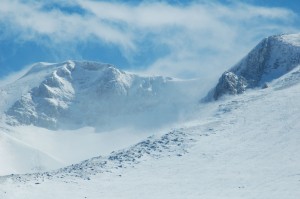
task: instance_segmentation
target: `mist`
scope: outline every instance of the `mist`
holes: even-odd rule
[[[160,76],[145,76],[121,71],[108,65],[94,62],[78,62],[69,61],[62,63],[55,64],[41,63],[35,64],[28,70],[22,71],[11,76],[1,82],[2,103],[0,104],[1,114],[0,154],[3,154],[0,164],[2,175],[13,173],[24,173],[50,170],[60,168],[87,159],[97,156],[105,156],[112,152],[137,143],[149,136],[163,134],[175,128],[180,124],[187,122],[199,117],[201,111],[200,100],[212,86],[205,81],[198,79],[187,80]],[[64,109],[61,109],[59,104],[66,104]],[[22,167],[19,161],[23,162]],[[56,114],[53,110],[57,110]]]
[[[0,26],[3,30],[0,35],[0,41],[2,45],[0,58],[1,94],[0,108],[1,112],[0,154],[3,158],[0,163],[3,174],[42,171],[57,168],[96,156],[109,154],[113,150],[117,150],[137,142],[148,136],[171,130],[181,124],[188,123],[206,114],[200,102],[215,85],[222,72],[236,63],[264,37],[274,34],[297,31],[293,23],[299,18],[292,10],[281,8],[267,8],[234,1],[228,4],[206,1],[193,1],[185,5],[151,1],[135,4],[124,4],[117,2],[89,1],[67,1],[67,5],[71,5],[77,9],[70,11],[61,6],[45,2],[3,0],[0,9]],[[69,68],[62,68],[61,72],[53,73],[60,64],[64,67],[73,63],[67,59],[92,60],[111,63],[121,70],[112,70],[108,73],[102,73],[106,69],[83,71],[72,74]],[[62,62],[41,73],[27,73],[36,61]],[[18,71],[9,76],[7,71]],[[42,62],[35,66],[43,66]]]

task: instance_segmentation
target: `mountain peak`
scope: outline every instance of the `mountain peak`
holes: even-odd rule
[[[24,76],[25,76],[38,73],[45,71],[52,72],[57,69],[63,68],[67,69],[71,71],[72,70],[76,67],[77,68],[79,67],[85,70],[92,71],[96,71],[103,70],[108,68],[112,68],[116,69],[116,67],[115,66],[110,64],[97,62],[93,61],[83,61],[70,60],[63,62],[59,63],[55,63],[39,62],[32,65],[29,70]]]
[[[206,99],[212,99],[217,100],[222,96],[228,94],[242,94],[246,89],[260,87],[265,87],[266,84],[282,76],[290,71],[300,64],[300,34],[284,34],[282,35],[277,35],[268,37],[264,39],[239,62],[221,76],[217,85],[208,95]]]
[[[170,78],[166,78],[159,76],[140,76],[135,74],[127,73],[114,67],[113,65],[87,61],[67,61],[60,63],[38,63],[32,66],[28,73],[6,88],[7,92],[11,92],[11,87],[16,87],[20,89],[20,85],[23,86],[14,99],[7,100],[10,104],[4,109],[8,124],[13,125],[33,125],[43,127],[50,129],[71,129],[89,126],[105,129],[111,127],[118,128],[118,126],[130,125],[134,123],[138,126],[148,125],[168,122],[179,116],[178,109],[174,110],[174,106],[179,107],[185,107],[181,104],[189,100],[183,95],[187,92],[183,87],[188,83],[184,81],[177,81]],[[171,116],[163,118],[158,118],[159,113],[165,111]]]

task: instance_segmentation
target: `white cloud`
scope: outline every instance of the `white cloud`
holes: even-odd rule
[[[118,45],[129,60],[137,55],[142,48],[147,48],[143,42],[146,38],[157,47],[163,46],[169,49],[169,53],[153,61],[152,65],[148,67],[148,72],[181,77],[216,77],[223,70],[237,61],[263,36],[283,32],[295,31],[290,23],[298,17],[291,11],[286,9],[261,7],[241,3],[223,4],[206,2],[196,2],[183,6],[175,5],[159,2],[152,2],[135,4],[116,3],[86,0],[68,1],[70,5],[79,6],[87,12],[83,14],[64,12],[58,9],[47,10],[41,9],[44,3],[32,1],[26,4],[16,0],[2,0],[0,10],[0,21],[11,24],[20,31],[23,39],[34,39],[38,35],[47,35],[55,42],[65,41],[86,40],[93,38],[100,39],[103,43]]]
[[[46,35],[55,41],[65,41],[78,39],[83,40],[87,39],[92,36],[95,36],[99,39],[103,40],[103,42],[112,43],[128,48],[133,46],[128,35],[124,34],[119,30],[114,28],[108,24],[102,22],[95,17],[84,16],[77,14],[71,14],[56,10],[46,10],[42,9],[42,5],[35,2],[26,3],[26,4],[16,0],[4,0],[1,2],[0,13],[0,20],[5,23],[9,23],[22,34],[20,34],[21,39],[33,39],[38,35]]]

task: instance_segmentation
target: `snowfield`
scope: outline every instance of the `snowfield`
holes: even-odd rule
[[[0,95],[3,99],[0,103],[1,116],[0,129],[0,199],[56,199],[140,198],[251,199],[300,199],[300,58],[300,34],[273,36],[265,39],[234,67],[230,71],[223,74],[218,83],[204,99],[205,94],[199,91],[206,88],[197,80],[181,80],[158,76],[147,77],[124,72],[108,64],[70,61],[58,64],[38,63],[17,79],[1,86]]]
[[[299,122],[300,114],[300,84],[293,84],[282,89],[279,79],[266,89],[250,91],[241,96],[230,97],[223,101],[214,102],[198,108],[205,111],[206,115],[199,115],[199,119],[183,124],[182,128],[175,129],[166,134],[153,136],[131,147],[112,153],[107,156],[90,159],[75,165],[51,172],[32,174],[7,176],[1,177],[0,198],[122,198],[245,198],[280,199],[284,198],[297,199],[300,195],[300,174],[299,170],[300,162],[299,156],[300,146]]]

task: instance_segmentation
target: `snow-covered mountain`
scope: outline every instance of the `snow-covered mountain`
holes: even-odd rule
[[[190,110],[195,107],[198,97],[198,89],[196,80],[181,80],[159,76],[144,76],[122,71],[111,65],[88,61],[69,61],[55,64],[47,63],[38,63],[33,65],[26,71],[7,83],[0,86],[0,113],[1,117],[0,124],[1,131],[0,136],[0,175],[15,173],[26,173],[60,168],[79,161],[99,155],[103,155],[134,143],[151,134],[154,130],[175,125],[179,121],[187,120]]]
[[[77,62],[71,61],[60,64],[38,64],[18,80],[2,87],[2,102],[3,118],[7,123],[1,124],[0,137],[0,157],[1,161],[11,162],[13,151],[20,155],[15,157],[27,163],[25,167],[31,167],[26,157],[39,157],[30,161],[46,167],[50,163],[53,170],[28,174],[13,174],[0,177],[0,199],[28,198],[147,198],[201,198],[298,199],[300,195],[299,182],[300,122],[300,71],[299,58],[300,34],[269,37],[261,43],[238,64],[223,75],[210,97],[218,100],[197,104],[196,95],[190,98],[183,92],[196,83],[160,77],[144,77],[123,72],[109,65],[86,62]],[[177,125],[161,129],[147,129],[151,132],[133,140],[132,134],[125,134],[122,139],[128,137],[126,146],[113,147],[111,151],[104,154],[97,151],[102,144],[109,140],[108,149],[113,142],[102,134],[93,133],[103,119],[96,113],[105,113],[112,119],[116,118],[114,111],[125,116],[132,112],[138,117],[132,117],[132,121],[140,122],[139,117],[146,121],[154,116],[161,118],[167,117],[169,121],[177,121]],[[75,158],[68,161],[73,163],[55,170],[60,165],[65,165],[64,159],[86,150],[91,150],[95,157],[74,163]],[[194,108],[193,117],[184,121],[179,121],[167,115],[180,112],[189,105],[189,109]],[[108,134],[116,138],[126,133],[124,129],[117,133],[108,130]],[[235,95],[220,99],[222,95],[244,93],[243,95]],[[80,143],[68,149],[64,146],[75,142]],[[0,162],[0,171],[9,168],[4,166],[5,162]],[[248,88],[264,87],[264,89],[250,89],[244,92]],[[154,109],[156,114],[146,115]],[[139,132],[144,130],[138,128],[132,128]],[[88,120],[89,112],[94,115]],[[90,142],[91,138],[95,141],[95,145]],[[96,147],[89,149],[89,144]],[[88,155],[83,153],[81,158]],[[17,168],[19,162],[15,160]]]
[[[114,151],[106,156],[99,156],[55,171],[21,175],[11,175],[0,178],[0,198],[8,199],[19,198],[79,198],[180,198],[211,198],[280,199],[284,198],[298,199],[300,194],[299,183],[300,178],[299,167],[300,136],[299,131],[300,105],[299,101],[300,95],[300,72],[292,71],[271,83],[267,89],[255,90],[236,96],[215,102],[201,105],[199,109],[207,113],[188,123],[182,123],[180,128],[150,137],[136,144],[121,150]]]
[[[216,100],[226,94],[234,95],[243,93],[247,88],[258,88],[256,87],[266,88],[271,81],[280,77],[293,69],[300,64],[300,34],[292,34],[288,35],[271,36],[263,40],[244,58],[221,76],[217,85],[208,95],[206,99],[214,99]]]
[[[129,73],[124,72],[111,65],[92,62],[69,61],[57,64],[39,63],[34,65],[26,74],[16,81],[2,88],[2,93],[11,92],[11,87],[25,86],[25,89],[10,94],[5,110],[7,122],[12,125],[31,125],[43,127],[50,129],[73,129],[87,126],[91,126],[103,129],[122,127],[126,125],[142,126],[161,125],[175,120],[180,116],[180,112],[191,98],[187,93],[187,86],[193,82],[189,81],[183,81],[161,76],[144,77]],[[157,117],[163,113],[165,117]],[[13,94],[14,99],[9,98]]]

